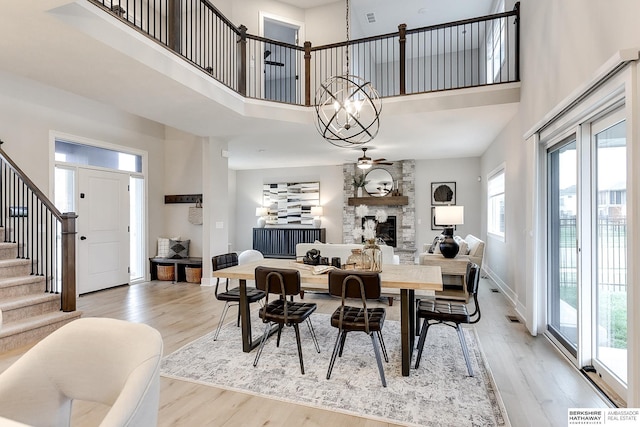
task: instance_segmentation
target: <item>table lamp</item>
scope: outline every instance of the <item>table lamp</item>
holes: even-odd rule
[[[268,208],[264,207],[257,207],[256,210],[256,215],[258,218],[257,223],[257,227],[262,228],[264,228],[266,224],[266,218],[265,218],[268,214]]]
[[[311,207],[311,214],[314,218],[312,223],[314,228],[320,228],[321,224],[321,217],[323,214],[323,207],[321,206],[315,206]]]
[[[445,258],[453,258],[458,254],[459,246],[453,237],[454,227],[456,225],[460,225],[464,223],[464,206],[437,206],[435,209],[435,224],[445,226],[443,232],[444,238],[441,242],[439,247],[442,254]]]

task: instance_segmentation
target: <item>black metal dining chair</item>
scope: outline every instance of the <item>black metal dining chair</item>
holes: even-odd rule
[[[220,278],[217,278],[215,290],[215,296],[217,300],[226,302],[218,325],[214,337],[215,342],[223,325],[225,317],[230,306],[235,305],[239,306],[240,300],[240,290],[238,286],[229,290],[229,285],[230,279],[226,279],[225,290],[221,292],[219,289],[220,282]],[[214,271],[238,265],[238,255],[235,253],[228,253],[212,257],[212,270]],[[266,293],[253,287],[247,287],[246,291],[247,299],[250,303],[258,302],[264,298]],[[237,321],[237,326],[240,326],[240,310],[238,310]]]
[[[348,332],[357,331],[365,332],[371,338],[381,380],[384,387],[386,387],[386,380],[377,341],[379,341],[385,361],[389,361],[381,331],[383,327],[386,314],[385,308],[368,308],[366,301],[379,299],[381,292],[381,283],[379,274],[375,272],[366,272],[347,270],[332,270],[328,273],[329,289],[330,295],[341,297],[341,305],[334,312],[331,317],[331,326],[338,328],[338,335],[335,342],[326,378],[329,380],[337,357],[342,357],[346,338]],[[357,299],[361,300],[361,306],[351,306],[346,304],[347,299]]]
[[[417,318],[423,320],[418,343],[418,352],[415,365],[416,370],[419,366],[428,330],[430,326],[437,324],[443,324],[455,328],[458,334],[469,376],[474,376],[469,357],[469,353],[461,324],[473,324],[478,322],[481,318],[481,314],[477,296],[480,276],[479,272],[479,268],[477,264],[469,262],[467,266],[466,279],[466,285],[469,296],[472,296],[475,308],[471,314],[468,312],[467,305],[461,302],[436,298],[419,300],[417,308]]]
[[[294,269],[285,269],[260,266],[255,268],[255,281],[258,289],[267,293],[265,304],[259,311],[259,316],[266,325],[260,345],[252,366],[256,367],[266,342],[270,335],[273,325],[277,325],[278,331],[276,347],[279,347],[282,330],[284,326],[292,326],[295,332],[301,373],[304,374],[304,366],[299,328],[299,324],[306,321],[316,349],[319,354],[320,350],[310,317],[317,308],[317,304],[293,301],[292,297],[300,293],[301,284],[299,271]],[[269,302],[270,294],[278,295],[277,299]],[[287,297],[291,297],[288,301]]]

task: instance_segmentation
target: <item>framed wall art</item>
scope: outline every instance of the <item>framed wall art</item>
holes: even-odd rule
[[[320,197],[319,182],[308,182],[306,183],[284,183],[264,184],[263,189],[263,206],[268,208],[268,215],[265,222],[269,225],[278,225],[293,224],[312,225],[313,217],[311,214],[311,207],[315,206],[319,206]]]
[[[446,205],[456,205],[456,182],[431,182],[431,206]]]

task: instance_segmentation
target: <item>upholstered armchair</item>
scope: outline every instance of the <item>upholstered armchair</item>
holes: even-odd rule
[[[111,407],[99,426],[156,426],[159,401],[159,370],[163,347],[162,337],[159,332],[147,325],[106,318],[81,318],[63,326],[38,343],[0,375],[0,417],[35,426],[69,426],[72,404],[75,399],[100,403]]]

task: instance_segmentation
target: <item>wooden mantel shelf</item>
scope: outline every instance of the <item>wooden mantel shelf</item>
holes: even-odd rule
[[[374,206],[393,206],[408,205],[408,196],[393,196],[373,197],[352,197],[348,198],[348,205],[351,206],[365,205]]]

